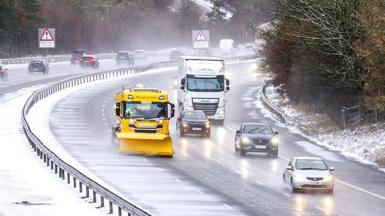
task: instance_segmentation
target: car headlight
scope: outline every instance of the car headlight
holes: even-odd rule
[[[188,124],[184,123],[181,125],[185,128],[188,127]]]
[[[334,177],[331,175],[330,175],[326,177],[325,180],[326,181],[328,182],[333,181]]]
[[[270,144],[275,145],[273,146],[277,146],[279,143],[279,142],[278,138],[274,137],[270,140]]]
[[[208,120],[205,124],[206,129],[207,128],[210,128],[210,122]]]
[[[251,140],[247,137],[242,137],[242,143],[245,144],[250,144],[251,142]]]
[[[223,116],[224,114],[224,110],[219,110],[218,115]]]
[[[294,178],[295,180],[300,181],[307,181],[307,178],[303,176],[299,175],[295,175]]]

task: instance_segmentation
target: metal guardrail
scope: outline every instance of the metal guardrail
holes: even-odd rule
[[[268,99],[266,96],[266,85],[267,83],[265,82],[262,88],[260,99],[267,109],[269,109],[272,113],[276,115],[278,119],[279,120],[283,123],[286,124],[287,122],[286,116],[283,110],[282,110]]]
[[[66,162],[47,147],[44,144],[32,131],[27,120],[27,115],[30,109],[39,101],[57,92],[68,88],[95,81],[118,77],[139,73],[152,69],[169,67],[178,65],[176,61],[169,61],[167,62],[160,62],[142,66],[135,66],[122,69],[113,70],[78,76],[62,80],[34,92],[28,99],[22,110],[22,125],[28,140],[34,150],[40,158],[41,160],[63,180],[67,180],[68,185],[72,182],[74,188],[78,188],[80,193],[82,193],[84,189],[86,194],[84,198],[91,198],[90,192],[92,192],[92,202],[94,203],[98,202],[97,195],[99,196],[100,207],[105,207],[105,202],[108,202],[110,215],[114,212],[114,206],[117,208],[118,214],[120,216],[124,210],[128,215],[143,216],[153,215],[150,212],[118,195],[99,183],[84,174]],[[225,58],[225,62],[237,62],[250,60],[256,57],[249,55],[251,56]]]

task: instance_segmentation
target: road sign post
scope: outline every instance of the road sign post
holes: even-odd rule
[[[38,32],[39,48],[55,48],[55,28],[40,28],[39,27]]]

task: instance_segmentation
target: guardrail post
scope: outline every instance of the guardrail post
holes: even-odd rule
[[[83,191],[83,186],[81,181],[79,181],[79,192],[82,193]]]
[[[341,112],[341,119],[343,128],[346,128],[347,127],[346,116],[346,108],[344,107],[342,107]]]
[[[56,163],[55,165],[55,174],[59,173],[58,172],[58,167]]]
[[[76,180],[77,181],[75,177],[73,177],[73,187],[76,188],[77,186]]]
[[[93,201],[91,202],[96,203],[97,201],[96,193],[94,190],[93,193]]]
[[[100,207],[103,208],[104,206],[104,197],[102,196],[99,198],[101,199],[101,203]]]
[[[84,197],[88,198],[89,196],[89,188],[90,187],[86,186],[86,196]]]
[[[110,200],[109,203],[109,214],[113,214],[113,204]]]
[[[67,184],[70,184],[70,175],[67,171]]]
[[[122,211],[121,207],[118,207],[118,216],[122,216]]]

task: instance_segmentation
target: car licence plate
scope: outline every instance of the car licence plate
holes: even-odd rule
[[[254,148],[257,149],[266,149],[266,146],[262,145],[254,145]]]
[[[197,131],[201,131],[203,129],[201,128],[192,128],[192,130]]]

